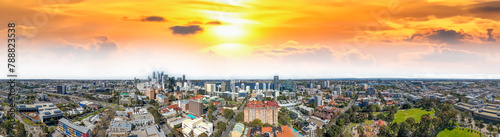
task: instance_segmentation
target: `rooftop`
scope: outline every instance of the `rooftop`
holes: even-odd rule
[[[247,104],[246,108],[260,108],[264,107],[268,108],[271,107],[275,107],[280,108],[279,104],[277,103],[279,102],[273,101],[267,101],[264,103],[263,103],[260,101],[251,101]]]
[[[86,133],[90,131],[90,129],[85,127],[76,125],[73,123],[64,118],[62,118],[58,121],[61,123],[66,124],[64,125],[69,126],[76,130],[77,130],[83,133]]]

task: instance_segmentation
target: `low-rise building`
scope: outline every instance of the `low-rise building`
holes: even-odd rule
[[[132,124],[136,126],[143,126],[150,125],[154,123],[154,118],[152,114],[148,113],[144,114],[133,114],[132,117]]]
[[[90,131],[90,129],[82,126],[77,125],[64,118],[63,118],[59,120],[59,123],[56,129],[66,136],[73,137],[89,137],[91,136]]]
[[[192,137],[197,137],[201,134],[204,133],[208,135],[208,136],[212,136],[213,130],[213,124],[207,121],[206,121],[202,118],[197,118],[195,119],[185,119],[182,123],[182,133],[183,133],[185,137],[191,137],[192,134],[194,136]]]
[[[243,132],[245,128],[245,127],[242,123],[239,123],[235,124],[235,125],[231,133],[231,137],[241,137]]]

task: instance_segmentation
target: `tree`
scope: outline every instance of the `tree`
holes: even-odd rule
[[[368,112],[368,118],[369,120],[373,120],[374,118],[373,112]]]
[[[237,123],[238,122],[243,122],[244,120],[244,112],[241,112],[237,114],[235,119]]]
[[[21,137],[26,137],[27,135],[27,131],[25,129],[24,123],[23,125],[22,123],[18,121],[17,123],[16,130],[17,131],[16,134],[17,135]]]
[[[405,109],[409,109],[413,107],[409,104],[407,103],[403,105],[402,108]]]
[[[261,127],[264,125],[262,124],[260,119],[256,119],[249,123],[251,126],[252,127]]]
[[[379,113],[377,116],[378,120],[379,119],[385,120],[386,119],[384,114],[383,113]]]
[[[224,109],[223,114],[226,119],[230,119],[234,116],[235,112],[232,110],[228,109]]]
[[[316,104],[314,103],[310,103],[309,106],[310,107],[314,109],[315,111],[316,109]]]
[[[282,107],[279,112],[278,119],[279,124],[284,125],[288,125],[290,123],[290,119],[291,119],[288,113],[287,112],[286,108]]]
[[[213,115],[213,110],[209,110],[207,114],[207,118],[211,121],[215,119]]]
[[[212,103],[209,107],[210,110],[216,110],[218,108]]]
[[[207,137],[209,136],[205,133],[203,133],[198,136],[199,137]]]
[[[497,131],[500,131],[500,123],[497,123],[496,125]]]
[[[52,124],[56,123],[55,122],[55,121],[52,117],[50,120],[51,125]]]
[[[391,136],[391,132],[389,128],[390,127],[385,126],[381,126],[379,130],[379,134],[378,132],[377,136],[382,137],[390,137]]]
[[[364,127],[363,129],[362,125],[358,125],[357,128],[356,127],[358,133],[360,137],[364,137]]]
[[[494,129],[493,124],[490,122],[487,127],[487,129],[490,133],[491,136],[491,133]]]
[[[409,127],[413,127],[413,126],[415,123],[415,119],[412,117],[410,117],[406,119],[405,122],[411,126]]]
[[[398,125],[400,125],[398,133],[398,137],[408,137],[409,135],[410,130],[411,132],[411,127],[405,122],[402,122]]]
[[[42,127],[42,131],[45,133],[49,133],[48,127],[45,125]]]
[[[317,137],[323,137],[323,134],[322,129],[321,131],[319,127],[316,128],[316,133]]]
[[[391,122],[394,120],[394,114],[390,114],[386,117],[386,121]]]
[[[226,127],[226,123],[225,123],[221,121],[217,123],[216,128],[220,130],[224,130]]]

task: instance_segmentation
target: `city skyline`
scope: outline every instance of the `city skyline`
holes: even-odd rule
[[[496,1],[463,0],[450,2],[437,0],[399,1],[349,1],[345,0],[325,1],[304,1],[218,0],[178,0],[166,2],[154,0],[150,2],[134,1],[61,0],[50,3],[34,1],[19,2],[9,0],[0,2],[0,7],[9,11],[0,14],[2,24],[16,22],[17,67],[18,79],[129,79],[138,78],[143,79],[154,71],[160,70],[171,76],[179,77],[185,75],[190,79],[270,79],[277,74],[282,80],[291,79],[339,78],[433,78],[500,79],[500,74],[497,70],[500,66],[500,43],[499,39],[500,11],[494,9],[500,7],[500,2]],[[7,25],[1,25],[0,33],[7,33]],[[8,39],[2,38],[0,42],[6,43]],[[3,67],[0,71],[7,72],[7,68]]]

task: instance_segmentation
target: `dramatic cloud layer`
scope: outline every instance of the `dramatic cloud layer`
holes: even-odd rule
[[[0,12],[0,24],[16,22],[16,34],[19,47],[19,72],[23,73],[22,78],[142,78],[154,70],[163,70],[175,76],[185,74],[193,78],[269,78],[275,75],[285,78],[384,77],[428,77],[465,78],[500,78],[500,40],[500,1],[478,0],[458,0],[454,1],[434,0],[391,1],[383,0],[356,1],[348,0],[296,0],[292,1],[278,0],[273,1],[257,0],[218,0],[210,1],[188,0],[153,0],[146,2],[138,0],[125,1],[113,0],[102,1],[80,0],[45,1],[21,1],[0,1],[0,8],[7,12]],[[7,34],[7,27],[0,28],[0,34]],[[0,43],[6,43],[6,39],[0,39]],[[4,67],[0,71],[6,71]]]

